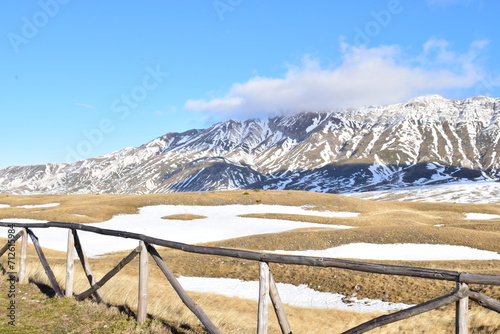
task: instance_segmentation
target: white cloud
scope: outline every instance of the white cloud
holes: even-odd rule
[[[342,59],[339,66],[332,68],[323,68],[318,61],[305,56],[300,66],[290,67],[282,78],[273,78],[256,76],[243,83],[234,83],[225,96],[204,100],[200,99],[187,101],[184,107],[189,110],[210,112],[237,117],[259,116],[308,110],[327,110],[344,107],[356,107],[364,105],[376,105],[401,102],[419,95],[441,93],[451,90],[471,88],[486,77],[479,64],[478,56],[488,43],[484,41],[476,41],[471,44],[468,51],[462,54],[452,51],[450,43],[445,40],[431,39],[424,44],[420,53],[415,56],[407,55],[401,47],[396,45],[369,48],[365,46],[358,47],[341,42]]]

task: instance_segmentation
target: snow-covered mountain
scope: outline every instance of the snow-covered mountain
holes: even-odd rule
[[[500,99],[477,97],[460,101],[448,100],[438,95],[414,98],[406,103],[329,111],[314,111],[279,117],[241,121],[231,120],[216,124],[207,129],[167,134],[140,147],[121,150],[101,157],[83,160],[69,164],[53,164],[7,168],[0,171],[0,192],[21,194],[38,193],[155,193],[185,191],[224,190],[248,188],[275,189],[300,189],[313,191],[342,193],[375,190],[399,189],[411,186],[437,184],[467,180],[477,181],[500,180]]]

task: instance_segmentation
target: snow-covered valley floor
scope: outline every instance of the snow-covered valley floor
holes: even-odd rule
[[[192,244],[266,233],[274,233],[301,228],[313,227],[334,228],[354,228],[346,225],[331,225],[272,219],[242,217],[238,215],[257,213],[272,213],[310,215],[333,217],[342,217],[347,220],[359,214],[355,212],[341,212],[315,211],[300,207],[272,205],[235,205],[213,206],[160,205],[141,208],[138,214],[128,214],[118,215],[106,222],[93,224],[97,227],[134,232],[169,240]],[[397,244],[378,245],[358,243],[345,245],[325,250],[313,250],[298,252],[285,252],[290,254],[326,257],[391,260],[493,259],[500,259],[498,253],[459,246],[441,245]],[[303,285],[295,286],[288,284],[279,284],[278,288],[285,303],[302,307],[309,307],[343,309],[367,312],[378,310],[383,311],[405,308],[410,305],[397,304],[365,299],[359,300],[354,297],[315,291]],[[247,282],[234,279],[194,277],[180,277],[181,284],[189,291],[208,292],[251,299],[256,299],[258,282]],[[82,244],[87,254],[93,256],[110,252],[131,249],[137,246],[138,241],[80,232]],[[67,230],[55,228],[51,229],[34,229],[43,247],[62,251],[66,250]],[[162,217],[178,214],[191,214],[207,217],[191,220],[162,219]],[[24,219],[2,219],[6,222],[44,222]],[[493,219],[498,217],[484,216],[468,212],[469,217]],[[0,235],[6,235],[6,228],[1,228]],[[285,251],[275,251],[281,253]]]

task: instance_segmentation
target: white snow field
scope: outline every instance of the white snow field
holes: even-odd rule
[[[301,228],[352,228],[351,226],[322,224],[284,220],[243,217],[237,215],[256,213],[274,213],[312,215],[328,217],[356,217],[359,213],[348,212],[314,211],[300,207],[272,205],[235,205],[213,206],[164,205],[141,207],[138,214],[127,214],[117,215],[105,222],[92,224],[97,227],[107,229],[121,230],[173,241],[191,244],[223,240],[257,234],[274,233]],[[111,252],[132,249],[137,246],[139,241],[106,236],[85,232],[79,232],[83,247],[88,256],[94,256]],[[39,237],[40,243],[43,247],[61,251],[66,251],[66,230],[52,228],[50,229],[34,229],[35,234]],[[162,219],[161,217],[186,213],[206,216],[206,218],[185,221],[181,220]],[[6,222],[19,222],[42,223],[47,221],[20,219],[2,219]],[[2,235],[7,235],[4,227]]]
[[[500,260],[500,254],[492,251],[482,250],[464,246],[433,244],[413,244],[409,243],[401,244],[382,244],[360,243],[352,243],[322,250],[286,251],[282,250],[272,251],[264,251],[266,252],[293,255],[338,258],[384,260],[426,261],[445,260]]]

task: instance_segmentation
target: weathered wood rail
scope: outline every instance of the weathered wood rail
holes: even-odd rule
[[[372,273],[423,278],[456,282],[457,287],[454,292],[409,308],[373,319],[344,332],[349,334],[366,332],[375,328],[408,318],[456,302],[456,333],[463,334],[468,332],[468,304],[469,298],[482,306],[500,313],[500,302],[469,288],[468,284],[500,285],[500,275],[488,275],[435,269],[377,264],[340,259],[273,254],[233,249],[199,246],[170,241],[135,233],[100,228],[90,225],[55,222],[39,223],[14,223],[0,222],[1,227],[21,228],[17,234],[9,236],[9,241],[0,251],[0,257],[7,252],[14,242],[21,237],[21,246],[18,279],[22,284],[26,282],[26,270],[27,236],[31,238],[37,254],[51,285],[57,296],[73,297],[74,251],[75,249],[90,285],[89,289],[75,296],[76,300],[82,300],[92,295],[100,302],[104,302],[104,298],[99,289],[139,254],[139,282],[137,322],[145,322],[147,315],[147,307],[148,253],[152,257],[182,301],[198,318],[209,333],[221,333],[203,310],[191,299],[153,245],[199,254],[214,255],[255,261],[259,261],[259,293],[257,334],[267,333],[268,321],[269,298],[274,307],[282,333],[292,333],[277,287],[269,267],[269,263],[339,268]],[[97,282],[79,239],[77,231],[91,232],[103,235],[139,240],[139,245]],[[60,287],[38,241],[32,230],[38,228],[61,228],[68,229],[68,239],[65,290]]]

